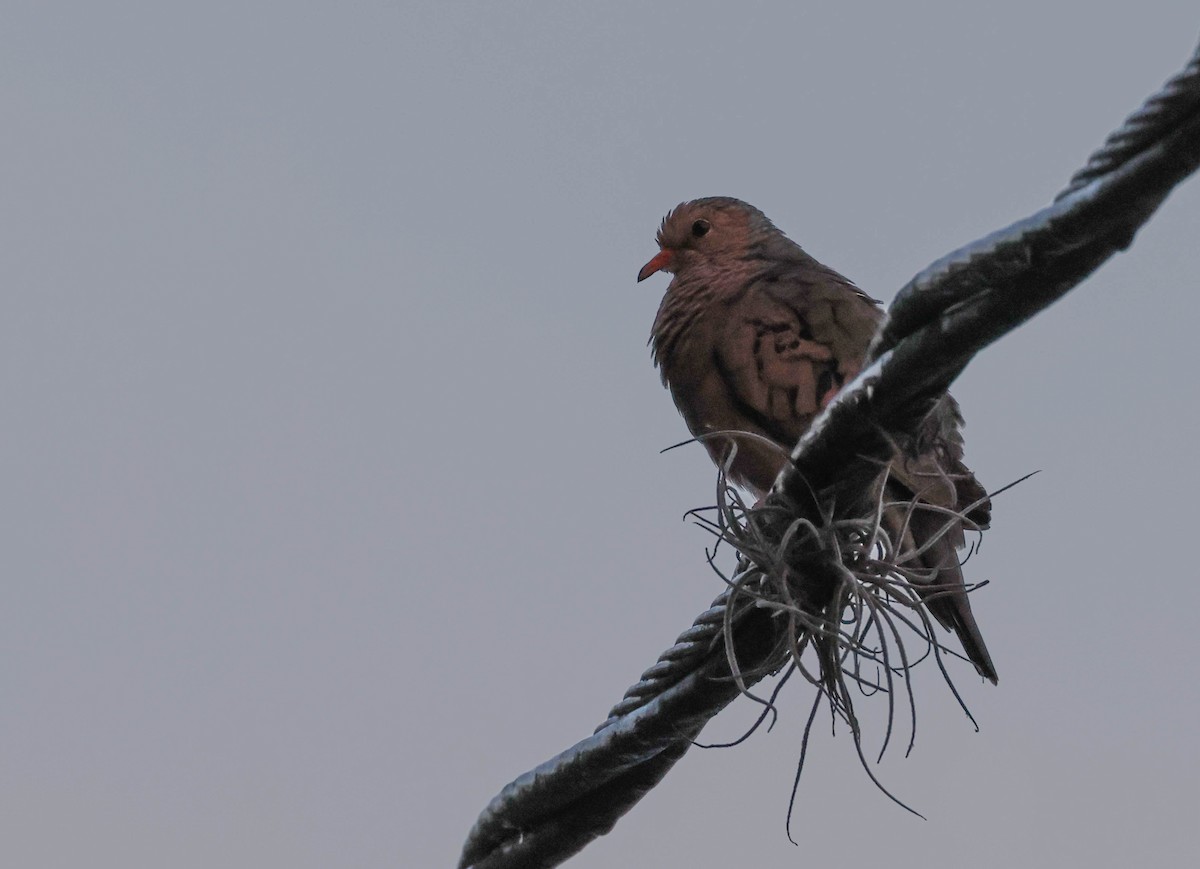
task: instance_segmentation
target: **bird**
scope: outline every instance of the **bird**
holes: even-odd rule
[[[690,432],[704,444],[716,465],[726,468],[729,478],[761,499],[769,492],[795,444],[840,388],[860,373],[870,344],[885,315],[879,302],[862,291],[849,279],[813,258],[755,207],[733,197],[708,197],[680,203],[663,218],[655,239],[660,250],[637,274],[638,283],[661,271],[672,275],[655,317],[650,340],[652,358]],[[963,462],[962,417],[956,402],[947,393],[929,412],[911,450],[898,449],[891,461],[884,495],[889,502],[925,502],[935,509],[885,510],[884,521],[924,571],[925,605],[939,622],[957,635],[965,653],[980,675],[996,684],[998,675],[970,606],[957,552],[966,542],[962,520],[948,526],[947,511],[963,511],[974,528],[988,527],[991,507],[986,491]],[[744,432],[731,455],[729,432]]]

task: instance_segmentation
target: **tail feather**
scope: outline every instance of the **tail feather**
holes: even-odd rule
[[[928,608],[941,624],[957,635],[965,653],[981,675],[995,684],[998,680],[998,675],[979,628],[972,613],[957,552],[965,540],[961,525],[943,533],[947,519],[944,514],[917,509],[910,517],[909,526],[913,544],[918,549],[929,541],[934,540],[918,559],[924,568],[938,571],[930,584],[934,586],[926,600]]]

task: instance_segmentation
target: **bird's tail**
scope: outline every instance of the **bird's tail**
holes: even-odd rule
[[[961,524],[946,530],[947,516],[942,513],[918,508],[909,515],[909,531],[914,548],[928,547],[918,558],[923,568],[933,574],[928,595],[924,595],[928,609],[940,623],[957,635],[965,653],[981,675],[996,684],[998,680],[997,672],[972,612],[956,550],[965,542]]]

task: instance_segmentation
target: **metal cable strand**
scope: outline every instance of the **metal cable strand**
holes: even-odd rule
[[[789,503],[803,514],[814,502],[812,488],[854,484],[867,456],[891,437],[902,437],[978,351],[1049,305],[1125,246],[1175,185],[1200,166],[1200,100],[1200,53],[1125,125],[1072,180],[1068,194],[1031,217],[954,252],[920,273],[899,293],[891,308],[889,324],[874,345],[875,363],[842,390],[793,451],[794,466],[785,469],[768,499],[768,506]],[[708,720],[740,693],[731,675],[723,631],[730,596],[727,591],[646,672],[596,733],[504,787],[479,817],[465,843],[460,866],[496,869],[556,866],[614,825],[682,756]],[[765,609],[741,605],[733,623],[732,650],[743,672],[762,666],[778,649],[779,624]],[[821,579],[807,574],[799,578],[807,587]],[[1127,126],[1142,130],[1124,135]]]
[[[1109,135],[1102,147],[1090,156],[1085,166],[1073,175],[1066,188],[1055,197],[1057,201],[1104,175],[1179,126],[1188,116],[1200,111],[1200,48],[1191,61],[1180,73],[1168,80],[1158,92],[1127,118],[1121,127]]]
[[[642,706],[513,781],[502,790],[481,813],[464,846],[460,866],[481,869],[510,869],[514,867],[555,866],[608,830],[670,770],[712,716],[740,694],[723,648]],[[747,608],[734,632],[739,662],[750,670],[761,666],[775,646],[770,617],[766,611]]]
[[[609,711],[608,718],[593,731],[599,732],[626,715],[641,707],[695,671],[699,663],[708,657],[719,638],[725,623],[730,594],[728,589],[715,599],[709,609],[699,615],[691,627],[679,635],[674,645],[660,655],[656,663],[642,674],[638,682],[628,689],[621,700]]]
[[[867,358],[876,359],[961,300],[989,288],[1030,266],[1031,250],[1054,240],[1028,235],[1046,227],[1045,216],[1064,212],[1053,210],[1093,182],[1100,181],[1139,155],[1151,151],[1167,137],[1175,135],[1200,113],[1200,45],[1182,72],[1170,79],[1120,126],[1089,159],[1087,165],[1075,174],[1050,207],[999,232],[958,249],[922,270],[898,292],[884,325],[872,345]],[[1148,215],[1136,212],[1133,206],[1156,208],[1158,203],[1145,201],[1145,191],[1131,190],[1130,212],[1124,220],[1118,213],[1108,216],[1103,232],[1115,235],[1126,232],[1125,247]],[[1095,231],[1094,222],[1083,228]],[[1169,187],[1161,192],[1160,200],[1169,191]]]

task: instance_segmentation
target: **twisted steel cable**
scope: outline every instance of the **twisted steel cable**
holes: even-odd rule
[[[1172,133],[1200,109],[1200,55],[1194,55],[1185,68],[1166,82],[1160,90],[1127,118],[1119,129],[1110,134],[1102,146],[1090,156],[1085,166],[1074,174],[1066,187],[1055,198],[1056,202],[1098,178],[1108,174],[1118,166],[1163,137]]]
[[[714,600],[709,609],[697,616],[692,626],[679,635],[674,645],[660,655],[656,663],[642,674],[638,681],[626,691],[622,699],[611,709],[607,718],[593,731],[598,733],[626,715],[641,707],[694,671],[699,663],[709,656],[723,629],[732,592],[727,590]]]

